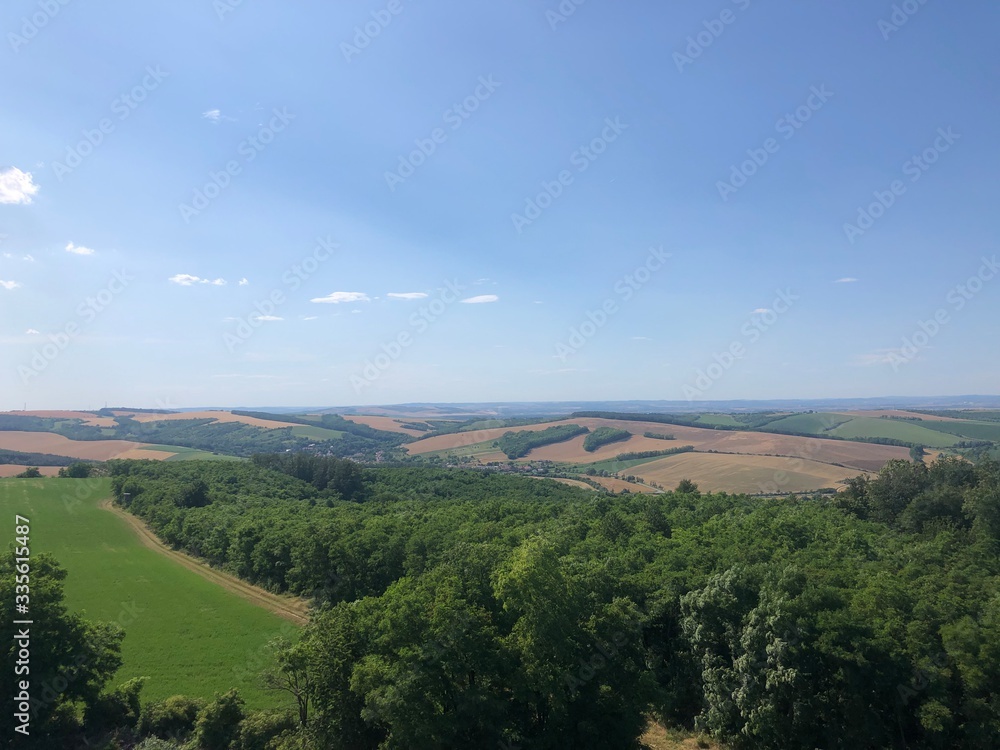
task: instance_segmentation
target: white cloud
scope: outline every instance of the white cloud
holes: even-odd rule
[[[12,290],[20,287],[22,285],[15,281],[10,281],[0,280],[0,287],[6,290]]]
[[[303,321],[307,321],[314,320],[318,319],[318,316],[306,316],[302,318]]]
[[[387,297],[395,299],[412,300],[428,298],[428,294],[420,292],[408,292],[406,293],[388,293]]]
[[[498,301],[499,297],[496,295],[480,295],[461,300],[461,303],[468,304],[477,304],[492,303]]]
[[[648,337],[644,336],[632,336],[631,339],[634,340],[638,340],[645,341],[652,340]]]
[[[333,292],[325,297],[314,298],[310,301],[314,303],[335,304],[358,302],[369,302],[371,301],[367,294],[359,292],[345,292],[340,291]]]
[[[86,256],[92,255],[96,252],[92,249],[87,247],[75,245],[73,242],[69,242],[65,248],[66,251],[74,254]]]
[[[239,280],[238,285],[241,286],[245,286],[249,284],[249,283],[248,279],[244,277]]]
[[[833,283],[854,283],[860,281],[856,278],[850,277],[846,277],[835,280]]]
[[[764,314],[772,311],[769,310],[771,309],[765,308],[757,308],[753,310],[751,314]]]
[[[31,255],[29,254],[22,257],[22,260],[29,262],[35,262],[35,258]]]
[[[39,187],[33,183],[32,173],[21,170],[15,167],[11,167],[5,170],[0,171],[0,204],[31,204],[31,197],[38,193]]]
[[[197,284],[208,284],[218,286],[223,286],[227,283],[224,279],[218,278],[214,280],[207,279],[188,274],[177,274],[167,279],[171,282],[183,286],[191,286]]]
[[[283,321],[285,318],[276,316],[268,315],[259,315],[254,318],[254,320],[266,322],[279,321]]]
[[[880,349],[870,353],[865,354],[855,355],[853,364],[860,366],[867,366],[890,365],[903,361],[904,362],[909,361],[915,358],[912,352],[908,355],[904,353],[902,348],[889,348],[887,349]]]
[[[30,328],[26,330],[25,334],[28,335],[40,335],[40,333],[37,329]]]
[[[219,108],[213,108],[202,113],[202,117],[208,120],[214,124],[218,124],[222,121],[228,121],[235,122],[237,119],[223,114]]]

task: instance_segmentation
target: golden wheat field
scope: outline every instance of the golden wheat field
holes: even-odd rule
[[[52,433],[12,431],[0,431],[0,449],[33,453],[41,453],[102,461],[119,457],[129,451],[143,447],[143,443],[119,440],[77,441]]]
[[[751,494],[770,494],[794,492],[808,492],[826,488],[837,488],[843,480],[858,475],[858,471],[806,459],[766,456],[695,453],[685,453],[659,459],[627,469],[628,473],[641,477],[648,482],[655,482],[671,490],[683,479],[694,481],[703,491],[744,492]]]

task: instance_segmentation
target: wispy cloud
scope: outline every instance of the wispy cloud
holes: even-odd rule
[[[318,316],[305,316],[301,318],[304,321],[309,321],[318,319]]]
[[[202,117],[208,120],[214,124],[217,124],[222,121],[234,121],[236,119],[223,114],[219,108],[213,108],[202,113]]]
[[[32,255],[28,254],[22,257],[22,261],[23,260],[27,262],[35,262],[35,258]]]
[[[40,333],[37,329],[30,328],[26,330],[25,335],[40,335]]]
[[[0,287],[6,290],[12,290],[20,287],[22,285],[15,281],[10,281],[0,280]]]
[[[311,299],[312,303],[335,304],[361,302],[370,302],[371,300],[367,294],[360,292],[352,292],[336,291],[326,296]]]
[[[171,282],[183,286],[191,286],[197,284],[206,284],[218,286],[224,286],[227,282],[223,279],[219,278],[212,280],[188,274],[177,274],[167,279]]]
[[[859,279],[852,277],[846,277],[835,280],[833,283],[854,283],[859,281]]]
[[[259,315],[254,317],[254,320],[259,321],[268,322],[279,321],[283,321],[285,318],[271,315]]]
[[[771,310],[767,308],[757,308],[753,310],[751,314],[764,314],[770,312],[771,312]]]
[[[239,280],[238,285],[239,286],[245,286],[249,284],[249,283],[248,279],[244,277]]]
[[[466,304],[481,304],[497,302],[500,298],[496,295],[480,295],[461,300],[461,303]]]
[[[70,253],[85,256],[93,255],[96,252],[92,249],[84,246],[77,246],[72,242],[70,242],[66,245],[65,250]]]
[[[633,340],[642,341],[646,341],[651,340],[649,337],[645,336],[631,336],[633,337],[629,337]]]
[[[11,167],[5,170],[0,170],[0,204],[19,204],[24,205],[32,203],[32,196],[37,194],[39,188],[33,181],[31,172],[25,172],[15,167]]]
[[[857,366],[868,366],[891,365],[902,360],[911,360],[915,357],[912,352],[904,354],[902,348],[889,348],[885,349],[881,349],[868,353],[855,355],[853,364]]]
[[[427,293],[419,292],[407,292],[405,293],[388,293],[387,296],[393,299],[412,300],[423,299],[429,296]]]

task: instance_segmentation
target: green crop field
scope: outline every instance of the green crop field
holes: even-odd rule
[[[144,546],[124,520],[97,505],[110,496],[109,480],[50,479],[34,480],[0,479],[0,508],[8,521],[0,537],[5,546],[13,540],[15,512],[30,519],[32,553],[51,552],[68,572],[65,587],[67,606],[93,620],[120,622],[126,633],[122,652],[125,663],[114,678],[114,685],[137,676],[149,676],[143,694],[147,701],[179,694],[205,698],[237,686],[250,707],[261,708],[285,704],[282,698],[259,688],[256,677],[265,665],[263,645],[282,633],[294,638],[298,628]]]
[[[925,427],[920,424],[896,420],[865,417],[856,417],[832,430],[831,434],[847,439],[858,438],[883,437],[916,443],[935,448],[944,448],[949,447],[960,441],[959,437]]]
[[[828,413],[804,413],[786,417],[767,423],[766,429],[819,435],[823,435],[833,428],[850,421],[851,417],[843,415]]]
[[[929,420],[923,423],[927,428],[965,438],[977,440],[1000,441],[1000,423],[957,420],[953,421],[943,421]]]
[[[337,439],[343,437],[346,433],[342,431],[334,430],[317,426],[293,425],[291,431],[294,436],[321,441],[326,440]]]
[[[198,449],[178,446],[164,445],[145,445],[141,450],[172,452],[178,454],[165,460],[173,461],[182,460],[245,460],[238,457],[215,453]]]
[[[740,423],[728,414],[701,414],[696,421],[698,426],[721,426],[740,427]]]

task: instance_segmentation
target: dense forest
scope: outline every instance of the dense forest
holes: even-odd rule
[[[525,456],[535,448],[568,440],[581,434],[589,433],[589,428],[577,425],[560,425],[537,431],[530,431],[526,430],[506,432],[496,441],[497,447],[511,460]]]
[[[268,588],[314,597],[316,610],[299,643],[279,645],[270,677],[293,688],[286,716],[244,715],[237,696],[218,697],[209,718],[230,717],[224,744],[197,744],[207,705],[142,706],[145,731],[157,734],[155,717],[173,717],[161,735],[204,748],[633,748],[648,718],[709,733],[734,748],[996,748],[1000,742],[1000,464],[946,458],[929,465],[894,460],[874,479],[858,478],[836,498],[761,499],[699,492],[688,482],[680,493],[611,496],[494,473],[412,468],[349,468],[342,461],[264,457],[245,463],[110,461],[115,497],[171,544]],[[244,728],[259,744],[244,744]]]
[[[623,441],[630,439],[632,435],[629,431],[605,426],[597,428],[584,439],[583,446],[585,451],[592,452],[607,444]]]
[[[0,465],[5,464],[9,464],[40,467],[43,466],[67,466],[77,461],[78,459],[55,455],[31,452],[25,452],[2,449],[0,449]]]

